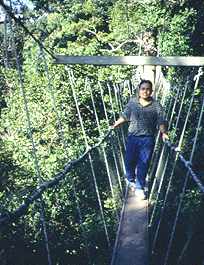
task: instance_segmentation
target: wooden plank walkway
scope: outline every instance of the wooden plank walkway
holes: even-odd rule
[[[116,265],[149,265],[148,258],[148,229],[147,231],[148,223],[147,204],[148,204],[147,200],[142,200],[136,197],[132,191],[129,191],[124,210],[124,216],[123,214],[122,224],[119,233],[118,242],[116,250],[114,262],[111,264]]]

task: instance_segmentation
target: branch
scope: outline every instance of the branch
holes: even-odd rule
[[[135,40],[126,40],[118,45],[118,46],[114,48],[114,46],[110,43],[107,44],[111,47],[110,53],[111,52],[119,50],[122,46],[123,46],[128,43],[134,43],[138,44],[139,42],[139,45],[142,41],[143,40],[137,37],[137,39]]]
[[[109,52],[113,52],[118,50],[123,46],[128,43],[134,43],[138,44],[139,42],[139,44],[143,43],[143,39],[138,37],[137,35],[136,39],[132,39],[126,40],[118,45],[117,47],[114,47],[112,43],[107,43],[111,49],[112,50],[108,50]],[[103,43],[104,43],[102,39],[101,41],[98,37],[97,32],[86,28],[84,30],[89,33],[90,33],[95,36],[98,42]],[[106,50],[107,51],[106,49],[102,49],[102,50]]]
[[[96,32],[85,28],[84,31],[85,31],[89,33],[90,33],[96,37],[97,41],[101,43],[103,41],[99,39]]]

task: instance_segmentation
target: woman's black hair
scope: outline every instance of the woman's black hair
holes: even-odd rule
[[[145,83],[148,83],[150,86],[152,91],[153,87],[153,85],[151,81],[150,80],[146,80],[144,79],[142,80],[141,81],[139,85],[139,89],[140,89],[141,85]]]

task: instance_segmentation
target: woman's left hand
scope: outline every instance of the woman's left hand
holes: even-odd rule
[[[169,140],[169,137],[167,133],[162,133],[162,139],[165,143],[166,140]]]

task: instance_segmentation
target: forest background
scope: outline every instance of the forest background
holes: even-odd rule
[[[32,33],[47,48],[55,54],[82,55],[126,55],[183,56],[187,55],[204,56],[204,2],[200,0],[195,1],[185,0],[149,1],[123,0],[89,0],[85,1],[69,0],[52,1],[40,0],[32,2],[34,7],[30,9],[22,3],[20,12],[22,21]],[[50,93],[47,88],[48,84],[45,62],[41,51],[37,43],[18,25],[8,26],[5,31],[5,23],[0,24],[0,58],[0,123],[0,206],[1,212],[14,210],[21,204],[25,196],[31,192],[38,182],[31,157],[32,149],[26,125],[23,98],[19,91],[18,75],[15,58],[14,45],[17,47],[20,63],[23,70],[23,81],[31,111],[32,135],[36,144],[36,148],[42,179],[49,180],[63,167],[67,160],[66,155],[57,130],[57,117],[50,99]],[[49,222],[48,228],[52,242],[51,247],[55,264],[87,264],[85,248],[76,211],[76,206],[73,200],[72,186],[68,180],[51,192],[44,194],[46,209],[46,218]],[[0,259],[3,265],[23,265],[46,264],[39,220],[38,205],[33,205],[26,216],[16,224],[12,224],[1,234],[0,243]],[[67,152],[70,159],[78,157],[85,149],[83,134],[80,128],[68,75],[64,66],[53,65],[52,59],[46,54],[46,61],[52,86],[56,99],[56,107],[59,112],[64,134],[68,148]],[[98,81],[119,83],[130,78],[134,72],[133,67],[110,67],[76,66],[75,76],[77,80],[76,88],[77,94],[80,99],[80,108],[83,117],[86,121],[85,126],[89,144],[96,143],[99,136],[93,117],[89,90],[84,87],[84,74],[93,77],[92,88],[94,94],[99,103]],[[102,234],[98,212],[93,210],[96,206],[95,198],[91,190],[87,188],[89,167],[83,164],[74,177],[77,184],[79,201],[86,201],[83,211],[84,224],[89,237],[97,247],[92,253],[99,264],[106,264],[109,259]],[[103,204],[109,229],[112,231],[111,240],[114,241],[116,226],[114,219],[115,207],[108,190],[101,181],[103,193]],[[186,80],[186,76],[196,73],[195,69],[173,68],[164,67],[163,70],[167,78],[173,83],[177,82],[182,86]],[[195,168],[201,176],[204,170],[201,159],[204,145],[203,136],[201,135],[195,161]],[[186,204],[186,211],[198,209],[198,197],[191,192],[189,196],[191,203]],[[97,104],[102,128],[107,129],[101,105]],[[198,110],[195,105],[195,116],[191,117],[192,126],[190,126],[186,137],[186,141],[191,137],[194,119]],[[200,86],[197,91],[197,105],[201,100],[202,90]],[[13,9],[20,1],[13,2]],[[81,182],[82,171],[85,184]],[[12,30],[16,36],[14,44]],[[106,99],[108,105],[109,99],[107,93]],[[187,144],[184,150],[188,154]],[[189,101],[185,101],[187,109]],[[111,109],[107,115],[111,116]]]

